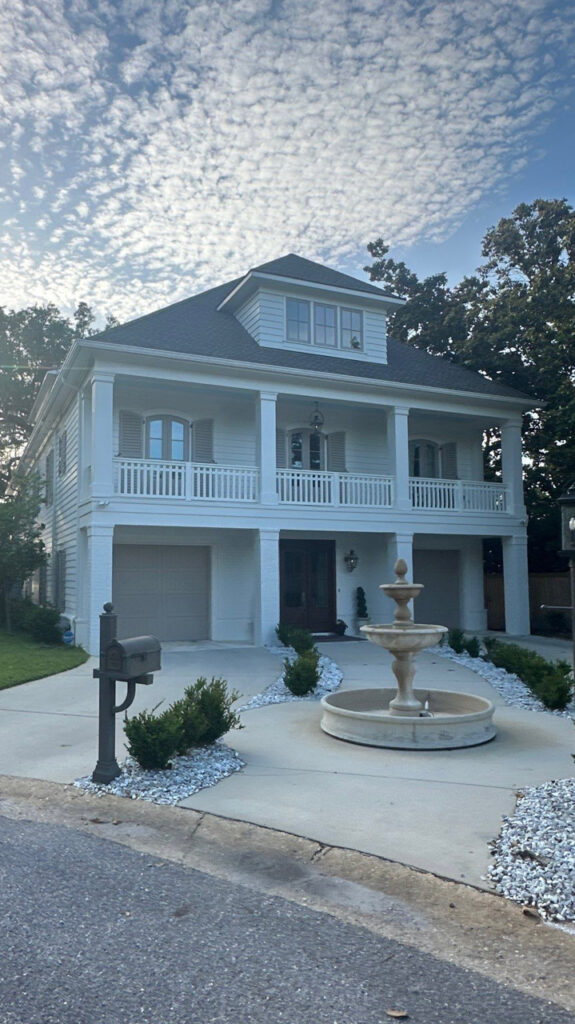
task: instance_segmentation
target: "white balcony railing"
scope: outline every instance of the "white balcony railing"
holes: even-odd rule
[[[259,495],[259,471],[254,467],[241,467],[152,460],[117,459],[115,463],[115,490],[119,495],[136,497],[216,501],[255,502]]]
[[[507,488],[498,483],[422,478],[410,478],[409,485],[412,508],[433,511],[486,512],[504,512],[508,511],[507,496]]]
[[[115,459],[115,493],[125,497],[256,503],[259,499],[259,470],[255,467],[241,467],[153,460]],[[280,469],[275,473],[279,504],[357,508],[394,508],[394,477],[366,474]],[[421,478],[410,478],[409,491],[412,508],[418,510],[454,512],[505,513],[509,510],[507,488],[498,483]]]
[[[283,504],[293,504],[368,507],[392,507],[392,478],[365,474],[339,473],[290,469],[277,470],[277,487],[279,502]]]

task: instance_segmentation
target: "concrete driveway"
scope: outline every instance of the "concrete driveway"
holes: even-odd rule
[[[499,831],[502,815],[512,813],[518,788],[572,775],[573,726],[570,720],[506,707],[489,685],[474,673],[428,651],[419,657],[416,685],[466,691],[490,697],[496,705],[497,737],[487,745],[455,751],[395,751],[359,746],[334,739],[320,731],[320,704],[307,701],[268,706],[243,713],[245,729],[228,734],[227,741],[247,763],[244,770],[182,802],[182,806],[278,829],[332,845],[361,850],[473,885],[486,886],[484,875],[489,862],[488,843]],[[76,670],[0,692],[0,773],[67,783],[94,770],[97,753],[97,682],[90,677],[95,658]],[[170,645],[163,653],[163,666],[152,687],[139,687],[133,711],[173,700],[200,675],[223,677],[246,698],[260,692],[281,673],[281,658],[264,649],[211,644]],[[319,645],[321,650],[344,670],[343,689],[393,684],[389,656],[366,642]],[[123,742],[122,715],[117,718],[117,753],[121,758]]]

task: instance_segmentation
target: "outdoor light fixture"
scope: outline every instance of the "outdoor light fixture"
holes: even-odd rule
[[[570,578],[571,605],[563,610],[571,612],[571,620],[573,651],[573,669],[575,675],[575,482],[573,482],[567,490],[558,500],[561,512],[561,529],[562,549],[559,554],[569,559]]]
[[[571,559],[575,559],[575,481],[558,500],[561,511],[561,527],[562,549],[561,554]]]
[[[353,572],[358,565],[359,559],[357,555],[353,549],[349,549],[351,550],[344,556],[344,562],[349,572]]]
[[[321,430],[324,424],[324,417],[319,409],[318,402],[315,402],[315,408],[310,417],[309,423],[311,428],[318,433]]]

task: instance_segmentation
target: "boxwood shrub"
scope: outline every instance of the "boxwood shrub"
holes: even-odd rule
[[[518,676],[531,691],[536,696],[551,710],[563,710],[569,703],[573,694],[570,665],[564,661],[549,662],[536,652],[525,649],[517,645],[505,643],[489,636],[484,642],[488,657],[494,665]]]

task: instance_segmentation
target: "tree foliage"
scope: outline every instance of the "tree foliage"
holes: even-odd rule
[[[65,318],[54,305],[34,306],[15,312],[0,307],[0,496],[4,491],[13,469],[28,439],[31,429],[29,415],[41,383],[48,371],[59,369],[73,342],[77,339],[96,333],[93,326],[95,318],[91,308],[81,301],[72,318]],[[107,326],[115,325],[113,318],[108,318]]]
[[[37,522],[42,500],[42,485],[39,478],[31,476],[14,481],[12,488],[0,501],[0,579],[4,602],[5,623],[7,630],[11,631],[10,612],[10,595],[14,585],[26,579],[38,568],[46,563],[47,557],[41,537],[42,526]]]
[[[575,212],[566,200],[540,200],[519,206],[485,234],[482,250],[483,261],[475,275],[464,278],[451,288],[444,273],[421,280],[402,263],[393,260],[382,238],[367,245],[374,262],[366,269],[372,281],[381,281],[388,290],[407,298],[406,304],[390,317],[390,332],[394,337],[478,371],[495,382],[517,389],[532,397],[535,408],[524,416],[524,432],[526,500],[530,519],[530,553],[532,568],[550,568],[553,554],[559,545],[556,499],[575,479]],[[497,444],[492,432],[487,439],[487,455],[491,468],[497,470]]]

